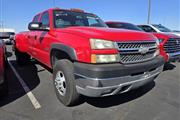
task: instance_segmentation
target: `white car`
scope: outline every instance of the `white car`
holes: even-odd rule
[[[180,36],[180,31],[173,31],[173,35],[174,34],[178,36]]]
[[[147,32],[148,32],[148,30],[152,32],[153,31],[159,33],[165,33],[170,34],[174,34],[180,37],[180,33],[178,32],[174,32],[160,24],[145,24],[141,25],[138,25],[138,27],[139,27]]]

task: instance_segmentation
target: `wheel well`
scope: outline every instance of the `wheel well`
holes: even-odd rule
[[[51,51],[51,65],[54,66],[56,61],[58,60],[65,59],[69,59],[67,60],[74,61],[72,59],[67,52],[60,50],[55,50],[57,49]]]

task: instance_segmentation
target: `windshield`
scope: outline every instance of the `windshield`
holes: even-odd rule
[[[57,28],[64,28],[74,26],[80,26],[97,27],[107,27],[107,26],[100,18],[95,15],[89,13],[77,12],[62,10],[55,10],[54,13],[54,27]]]
[[[161,25],[152,25],[162,32],[171,32],[171,30]]]
[[[119,28],[131,30],[142,31],[140,28],[132,24],[128,23],[111,23],[109,24],[107,23],[108,26],[112,28]]]

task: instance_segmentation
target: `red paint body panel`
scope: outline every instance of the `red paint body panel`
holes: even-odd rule
[[[72,34],[79,36],[81,36],[87,38],[93,38],[104,39],[118,42],[119,41],[135,41],[139,40],[137,41],[151,40],[155,40],[156,38],[148,33],[141,32],[129,30],[123,30],[111,28],[89,27],[68,27],[70,28],[66,28],[63,30],[62,31],[67,33]]]
[[[92,52],[90,53],[95,54],[118,54],[119,53],[118,50],[114,49],[110,49],[108,50],[92,50]]]
[[[169,39],[172,38],[177,38],[177,36],[172,34],[158,33],[151,33],[159,39],[163,39],[163,41],[164,42],[160,43],[160,55],[162,55],[167,63],[169,61],[169,57],[168,52],[167,54],[164,48],[164,46]]]
[[[120,41],[126,41],[124,42],[131,41],[153,41],[158,39],[152,35],[148,33],[135,31],[127,30],[122,30],[110,28],[90,27],[72,27],[57,29],[53,27],[53,10],[55,9],[50,9],[48,10],[50,17],[50,31],[47,32],[43,38],[43,39],[44,40],[40,41],[41,34],[42,36],[43,31],[35,31],[23,32],[16,35],[16,48],[20,50],[21,52],[25,52],[29,54],[41,62],[45,64],[50,67],[51,67],[51,63],[50,58],[51,48],[52,44],[59,43],[63,44],[70,47],[74,49],[77,57],[78,62],[90,63],[91,61],[91,54],[95,53],[98,54],[115,54],[119,52],[116,50],[91,50],[89,38],[95,38],[113,41],[117,42]],[[34,36],[36,36],[36,40],[35,38]],[[44,13],[42,12],[43,13],[38,13],[40,14]]]

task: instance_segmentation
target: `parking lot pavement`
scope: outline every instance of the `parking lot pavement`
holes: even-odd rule
[[[13,53],[9,60],[16,72],[16,74],[10,66],[8,68],[9,94],[8,96],[0,100],[0,120],[180,120],[180,78],[179,73],[180,63],[169,64],[161,75],[153,82],[147,85],[140,89],[126,93],[121,95],[102,98],[93,98],[83,97],[80,104],[76,106],[72,107],[66,107],[61,104],[57,99],[55,95],[54,90],[52,83],[52,71],[41,65],[37,61],[32,60],[31,64],[24,67],[19,67],[16,63]],[[39,104],[40,106],[39,108],[35,108],[35,107],[26,92],[32,92],[32,94]],[[25,85],[22,86],[22,83],[18,80],[21,79],[24,81]],[[8,46],[8,51],[11,52],[10,46]],[[29,91],[23,89],[27,87]],[[19,77],[16,77],[18,73]]]

